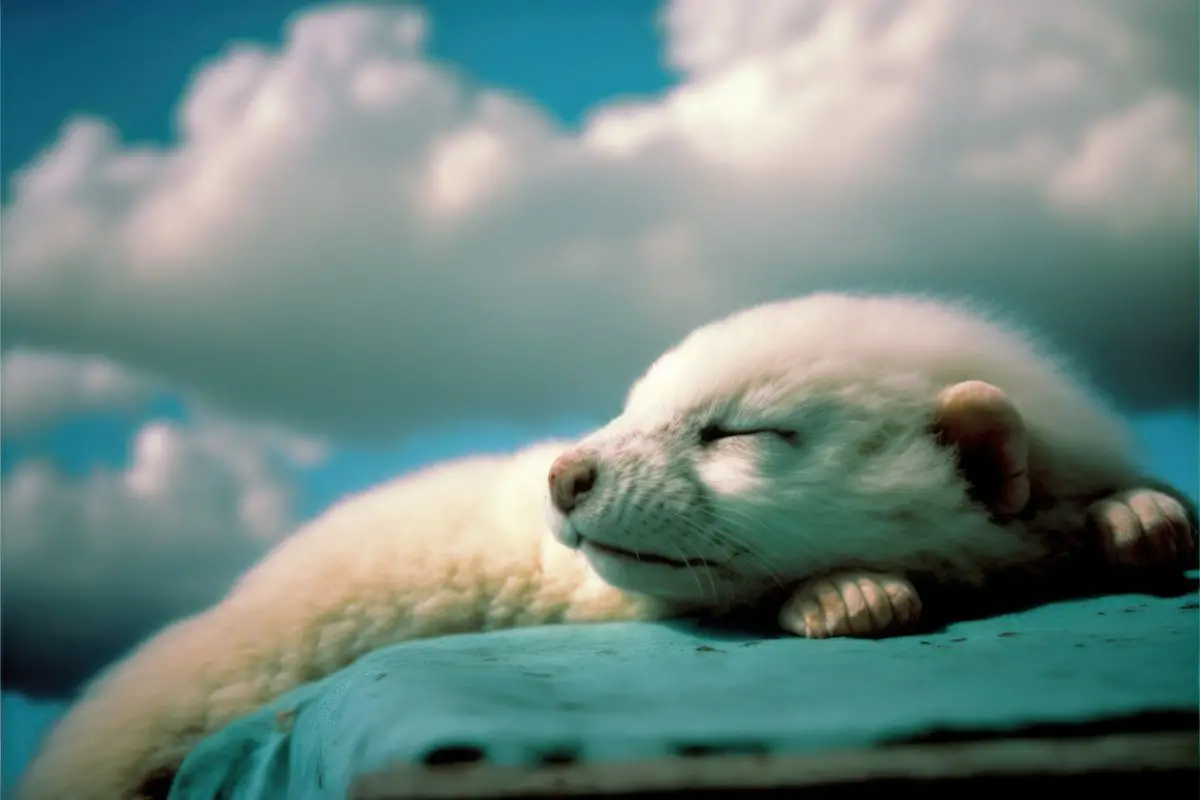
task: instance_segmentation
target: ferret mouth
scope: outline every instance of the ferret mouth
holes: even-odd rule
[[[691,558],[682,560],[669,558],[658,554],[643,552],[637,552],[598,542],[594,540],[581,537],[580,544],[610,555],[638,561],[642,563],[655,564],[677,568],[704,567],[711,567],[716,565],[704,559],[698,558]]]

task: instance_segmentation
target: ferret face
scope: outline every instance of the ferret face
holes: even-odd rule
[[[564,453],[551,471],[551,529],[562,544],[582,550],[601,577],[618,588],[680,600],[702,602],[736,601],[827,568],[870,563],[923,517],[962,499],[953,461],[928,431],[935,384],[919,370],[873,358],[861,348],[843,347],[825,331],[806,330],[803,325],[772,329],[769,307],[701,329],[657,361],[633,389],[620,416]]]

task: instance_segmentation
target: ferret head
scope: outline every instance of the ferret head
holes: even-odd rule
[[[987,455],[975,482],[998,503],[1023,503],[1029,484],[1009,479],[1024,468],[1019,416],[990,385],[948,380],[947,360],[929,337],[955,332],[930,323],[939,306],[821,295],[759,307],[697,330],[653,364],[632,389],[621,415],[562,454],[550,470],[551,527],[559,542],[582,551],[602,578],[621,589],[684,601],[709,602],[735,601],[827,569],[858,565],[883,567],[936,554],[952,520],[961,526],[963,514],[987,521],[962,474],[962,450],[947,446],[947,433]]]

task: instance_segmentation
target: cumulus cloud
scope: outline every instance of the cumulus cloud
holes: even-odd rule
[[[52,147],[20,174],[4,216],[3,334],[43,346],[102,356],[168,377],[220,405],[335,434],[371,435],[411,430],[466,416],[538,419],[550,414],[611,412],[629,380],[688,327],[743,305],[818,288],[859,287],[966,292],[1017,310],[1071,351],[1121,401],[1151,406],[1196,402],[1197,310],[1195,10],[1173,2],[928,0],[676,0],[664,9],[665,51],[682,82],[662,96],[603,104],[576,133],[562,130],[532,102],[471,84],[421,52],[428,21],[410,10],[362,5],[310,12],[293,22],[282,50],[239,45],[203,68],[179,105],[179,143],[163,149],[126,144],[102,119],[75,118]]]
[[[99,411],[133,411],[151,398],[152,383],[105,358],[83,358],[57,353],[14,349],[0,358],[0,427],[6,437],[18,436],[42,429],[69,415]]]
[[[296,470],[317,465],[325,454],[325,444],[274,426],[231,421],[202,405],[189,406],[187,420],[146,420],[133,432],[127,464],[119,468],[97,467],[82,474],[65,474],[46,452],[36,452],[8,469],[0,486],[0,574],[4,595],[0,613],[0,653],[6,688],[38,693],[62,693],[163,623],[213,602],[242,570],[294,525]],[[5,443],[18,442],[79,412],[131,412],[164,387],[105,361],[20,350],[4,355],[1,365]]]
[[[238,426],[188,425],[156,421],[145,424],[135,435],[129,465],[120,469],[99,468],[82,477],[63,475],[47,460],[24,460],[7,475],[0,490],[3,586],[2,657],[6,688],[36,693],[55,693],[67,689],[163,623],[212,603],[247,566],[293,526],[293,497],[289,454],[262,445],[262,439],[246,435]]]

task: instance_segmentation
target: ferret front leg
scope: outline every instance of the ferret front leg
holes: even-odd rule
[[[1196,531],[1187,509],[1180,501],[1166,493],[1152,488],[1137,488],[1106,497],[1092,504],[1088,510],[1089,521],[1099,535],[1101,550],[1109,563],[1121,568],[1166,569],[1174,568],[1193,569],[1196,565]]]
[[[921,613],[921,600],[914,586],[905,578],[885,573],[847,570],[811,580],[800,585],[785,604],[779,614],[779,623],[786,631],[809,638],[849,637],[862,638],[879,638],[898,635],[909,631],[917,622]]]

